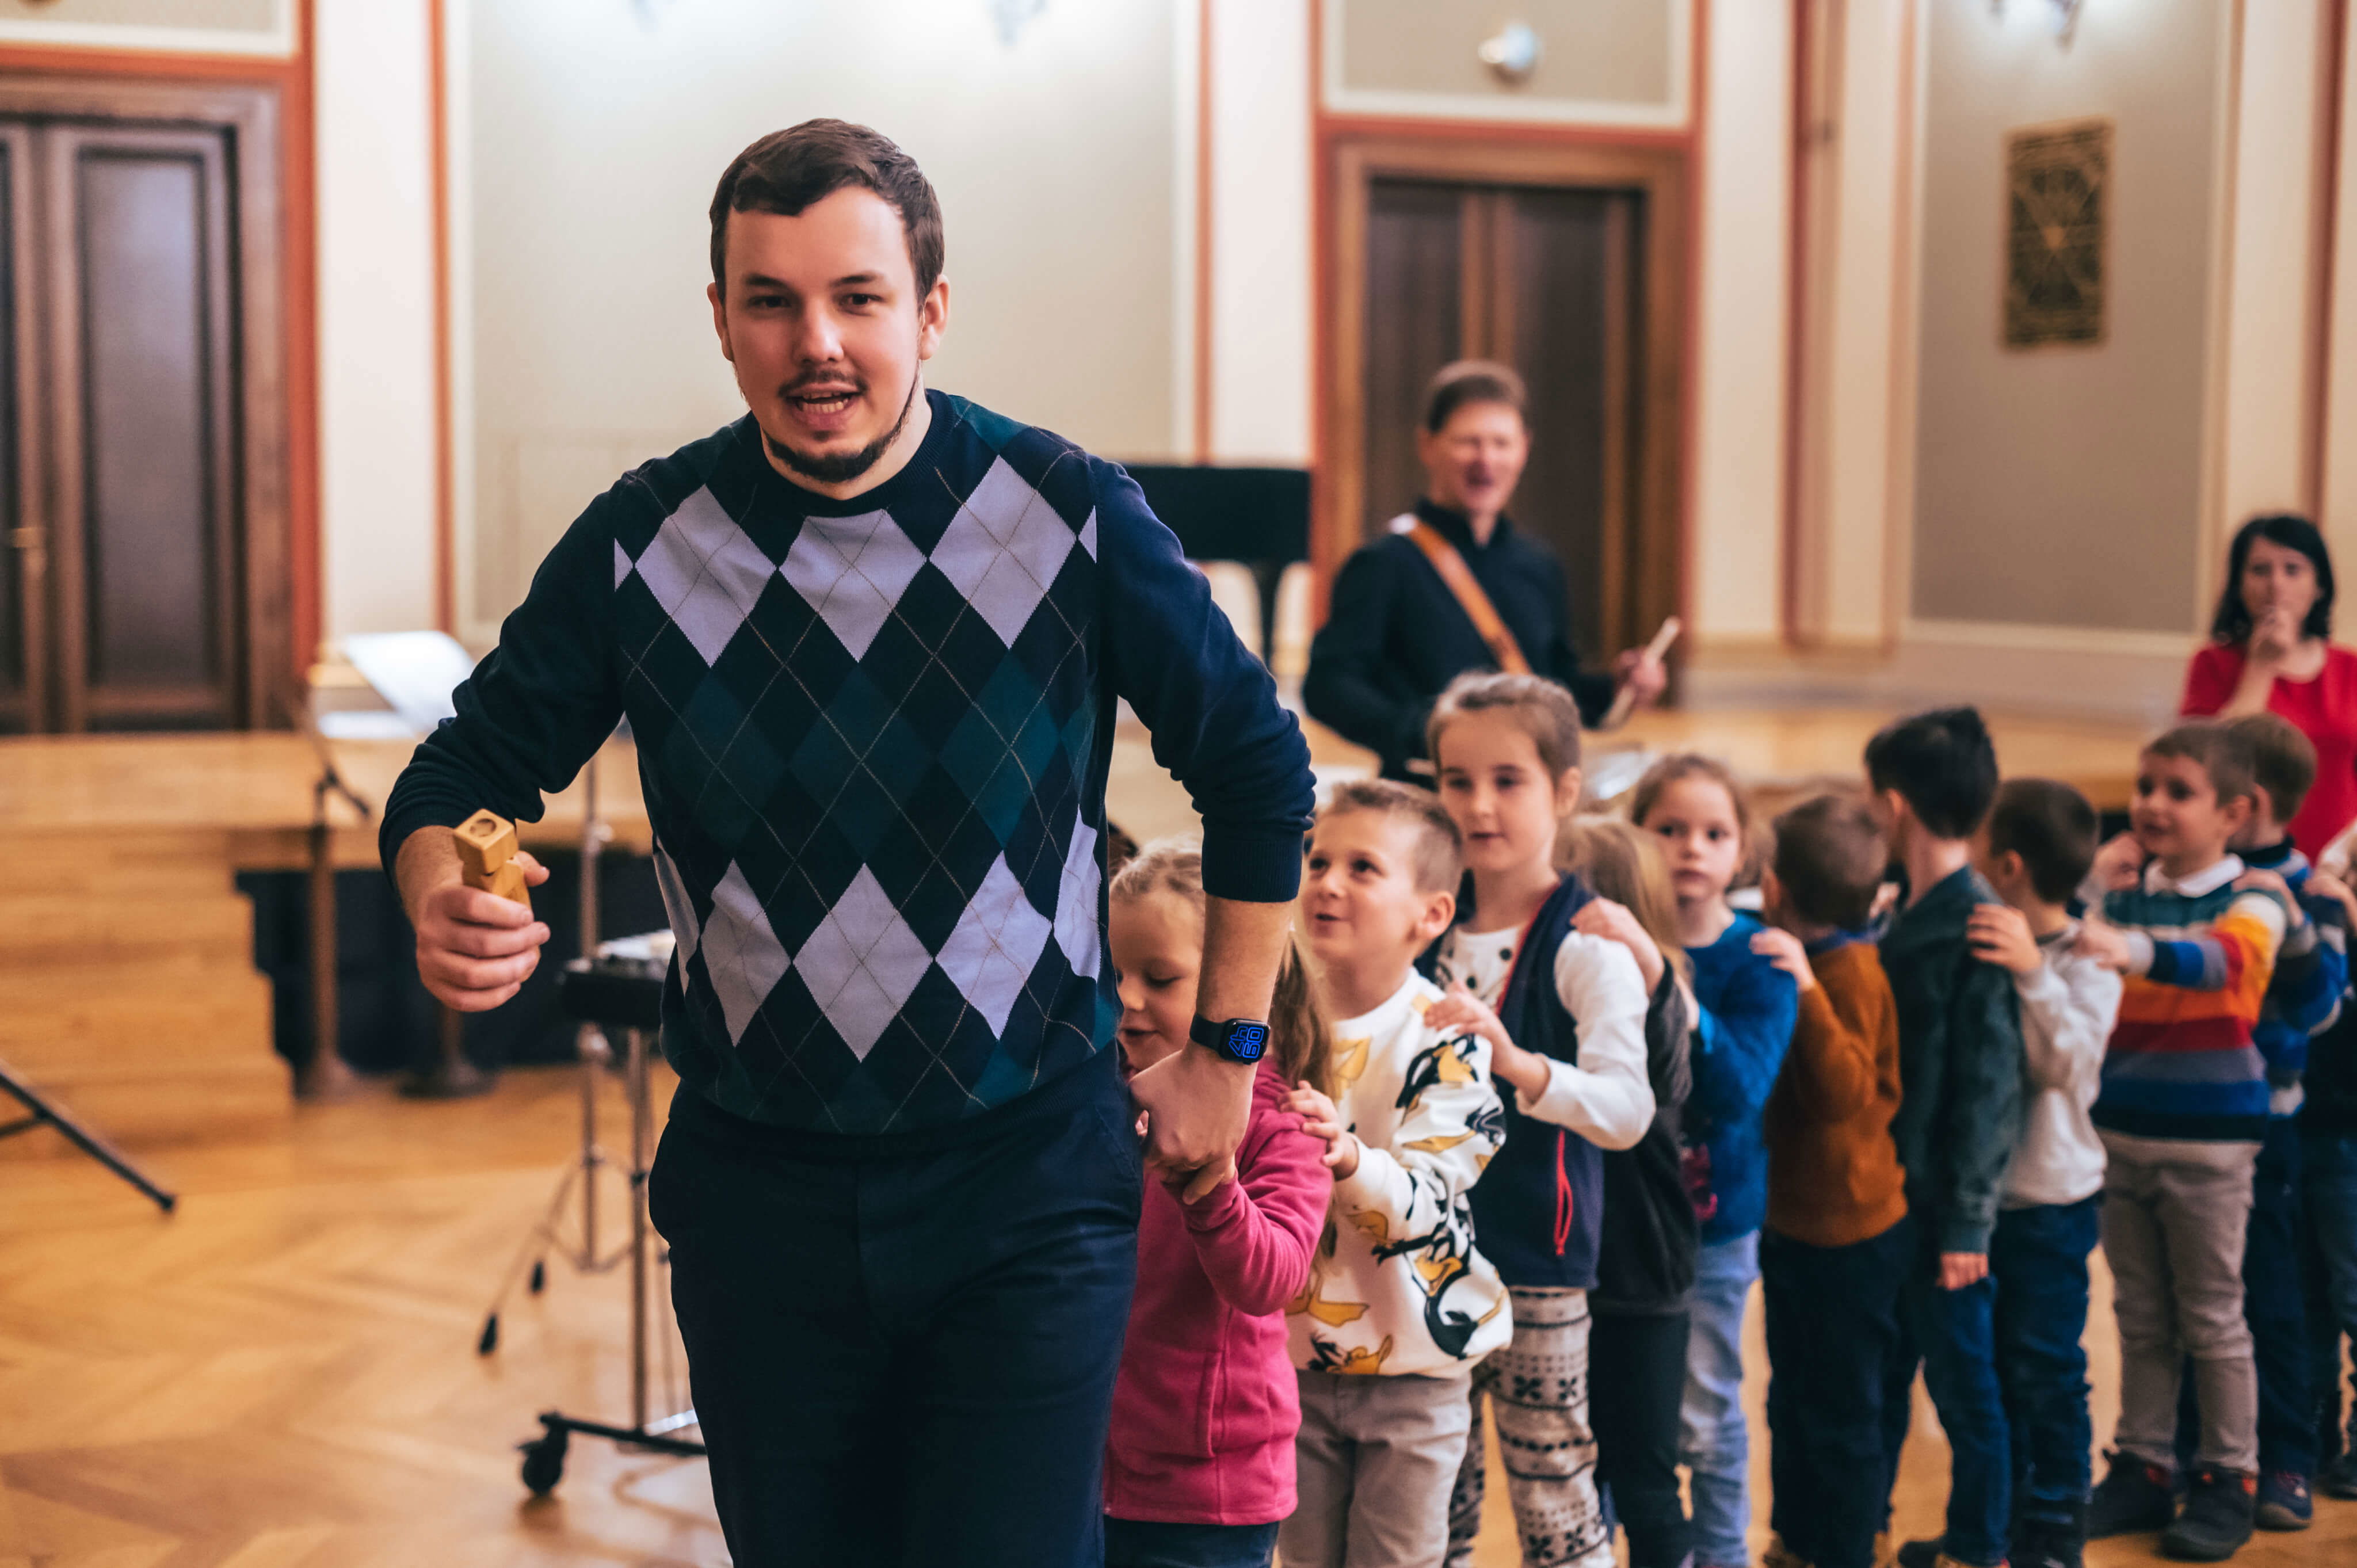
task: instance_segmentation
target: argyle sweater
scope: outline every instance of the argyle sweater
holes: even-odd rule
[[[663,1005],[662,1047],[685,1083],[737,1116],[807,1132],[880,1135],[942,1127],[1019,1097],[1104,1048],[1120,1011],[1103,948],[1105,787],[1117,699],[1125,698],[1151,732],[1156,758],[1186,784],[1204,822],[1204,886],[1213,897],[1279,903],[1294,897],[1313,788],[1299,728],[1126,473],[1053,435],[932,392],[930,431],[904,470],[846,501],[810,494],[776,473],[749,416],[627,475],[578,518],[544,562],[495,650],[455,693],[456,715],[419,747],[386,804],[381,843],[387,868],[415,829],[457,822],[479,808],[533,821],[626,715],[635,736],[660,884],[678,945]]]

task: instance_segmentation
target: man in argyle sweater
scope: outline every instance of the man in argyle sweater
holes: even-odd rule
[[[1206,950],[1199,1009],[1209,1021],[1266,1018],[1312,789],[1300,732],[1132,481],[1114,464],[921,383],[948,317],[939,209],[917,166],[872,130],[817,120],[756,142],[725,174],[712,208],[715,321],[750,415],[623,477],[575,521],[387,802],[382,846],[417,931],[420,971],[437,997],[476,1011],[512,996],[548,933],[518,906],[462,886],[447,828],[481,808],[532,820],[626,714],[631,724],[677,954],[664,996],[662,1047],[683,1079],[651,1182],[724,1529],[737,1563],[1074,1565],[1099,1560],[1099,1464],[1134,1271],[1141,1155],[1111,1041],[1119,1009],[1103,942],[1103,796],[1117,698],[1129,701],[1205,820]],[[1254,1069],[1194,1046],[1133,1082],[1152,1125],[1144,1163],[1196,1198],[1232,1176]]]

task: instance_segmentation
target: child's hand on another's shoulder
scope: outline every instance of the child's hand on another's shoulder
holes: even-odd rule
[[[1776,928],[1770,928],[1752,936],[1750,946],[1755,954],[1767,958],[1773,967],[1792,976],[1800,991],[1804,993],[1816,987],[1817,982],[1803,944],[1793,933]]]
[[[2103,965],[2125,972],[2130,968],[2131,961],[2127,939],[2116,927],[2091,915],[2082,922],[2075,942],[2076,950]]]
[[[2307,920],[2306,911],[2284,878],[2275,871],[2260,868],[2250,868],[2236,878],[2233,886],[2236,891],[2258,890],[2271,894],[2284,904],[2288,913],[2289,929],[2296,929]]]
[[[2103,845],[2096,854],[2090,872],[2090,882],[2105,892],[2123,890],[2136,886],[2145,857],[2145,852],[2132,833],[2123,832]]]
[[[1977,906],[1968,919],[1967,939],[1976,958],[2020,975],[2033,974],[2044,964],[2044,958],[2022,912],[2005,904],[1985,904]]]
[[[1630,950],[1637,962],[1650,993],[1659,986],[1666,963],[1658,944],[1627,906],[1598,896],[1581,907],[1570,918],[1573,929],[1593,938],[1618,942]]]
[[[1287,1095],[1286,1109],[1303,1117],[1303,1130],[1329,1145],[1321,1160],[1340,1181],[1354,1175],[1360,1163],[1361,1146],[1357,1138],[1345,1125],[1332,1099],[1306,1083],[1297,1085]]]
[[[1533,1099],[1544,1090],[1549,1073],[1543,1058],[1518,1046],[1504,1029],[1495,1012],[1459,982],[1428,1008],[1423,1018],[1427,1026],[1441,1034],[1476,1034],[1491,1047],[1491,1077],[1505,1081]]]
[[[2312,872],[2307,883],[2308,891],[2315,896],[2337,900],[2342,907],[2352,925],[2357,925],[2357,895],[2340,878],[2319,870]]]

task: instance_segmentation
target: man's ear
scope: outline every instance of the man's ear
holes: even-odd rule
[[[950,289],[948,279],[937,278],[919,306],[920,332],[917,356],[920,361],[928,360],[937,353],[949,321]]]
[[[707,298],[711,306],[715,328],[725,358],[733,364],[734,358],[727,323],[724,294],[720,285],[716,282],[707,285]]]

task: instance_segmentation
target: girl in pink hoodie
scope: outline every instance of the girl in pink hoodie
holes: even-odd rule
[[[1105,1475],[1106,1568],[1267,1568],[1280,1522],[1294,1510],[1297,1384],[1288,1353],[1286,1305],[1305,1288],[1334,1184],[1318,1143],[1284,1104],[1296,1082],[1328,1090],[1329,1040],[1297,951],[1288,951],[1273,1002],[1271,1047],[1256,1071],[1249,1128],[1236,1155],[1237,1176],[1189,1207],[1172,1190],[1148,1184],[1140,1223],[1137,1283],[1114,1398]],[[1110,887],[1110,945],[1124,1009],[1119,1037],[1129,1070],[1140,1070],[1185,1047],[1193,1015],[1204,928],[1200,848],[1188,841],[1167,841],[1148,846],[1117,873]]]

